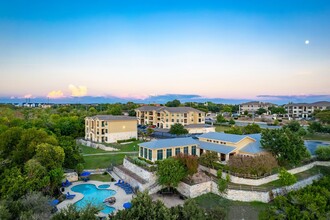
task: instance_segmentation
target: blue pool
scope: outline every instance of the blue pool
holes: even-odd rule
[[[330,146],[330,143],[329,142],[315,141],[311,140],[309,141],[305,141],[305,145],[312,155],[315,155],[315,151],[318,146]]]
[[[108,214],[116,210],[112,207],[106,206],[103,202],[104,199],[111,196],[115,195],[117,193],[113,190],[103,189],[97,189],[95,185],[93,184],[80,184],[82,185],[78,185],[71,188],[72,191],[81,193],[85,196],[84,197],[83,199],[75,203],[75,205],[79,208],[83,208],[88,203],[90,203],[97,206],[101,206],[103,209],[100,211],[106,214]]]
[[[102,184],[104,185],[99,185],[98,188],[101,189],[106,189],[110,187],[110,185],[108,184]]]

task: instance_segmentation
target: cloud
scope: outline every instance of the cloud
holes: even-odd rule
[[[76,86],[71,84],[69,85],[69,89],[71,92],[71,96],[76,97],[86,96],[87,94],[87,87],[83,86]]]
[[[26,98],[32,98],[32,94],[27,94],[22,97]]]
[[[56,98],[54,99],[59,98],[63,98],[64,96],[63,92],[61,90],[55,91],[57,90],[52,90],[54,91],[49,92],[47,96],[49,98]]]

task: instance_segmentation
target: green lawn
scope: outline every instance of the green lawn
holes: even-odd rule
[[[108,152],[100,149],[97,149],[83,145],[79,145],[79,147],[81,151],[82,154],[92,154],[101,153],[105,153]]]
[[[317,140],[330,141],[330,134],[318,134],[314,133],[316,134],[308,134],[304,136],[304,139],[309,140]]]
[[[114,154],[112,155],[102,155],[84,156],[85,164],[84,162],[84,167],[87,169],[108,168],[111,164],[114,165],[119,165],[123,163],[123,159],[125,156],[125,154]]]
[[[89,176],[90,180],[94,180],[104,182],[110,182],[112,177],[108,174],[105,175],[101,174],[93,174]]]
[[[252,219],[258,219],[259,212],[265,209],[269,205],[264,203],[258,202],[246,202],[232,201],[224,198],[212,193],[208,193],[195,198],[194,199],[200,207],[204,208],[205,209],[212,209],[215,207],[222,207],[226,212],[227,219],[247,219],[245,220]]]
[[[215,125],[215,131],[218,132],[223,132],[230,129],[232,127],[229,126]]]
[[[318,166],[316,166],[312,168],[303,172],[295,174],[297,181],[299,181],[310,177],[318,174],[321,173],[324,175],[330,175],[330,167]],[[269,187],[271,188],[282,187],[279,180],[278,180],[265,184],[259,186],[261,187]]]
[[[136,151],[137,153],[138,149],[138,144],[142,142],[138,140],[131,143],[127,144],[107,144],[105,145],[109,146],[119,149],[119,151],[126,152]]]

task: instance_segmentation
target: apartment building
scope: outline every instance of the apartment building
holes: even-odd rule
[[[316,110],[323,110],[330,109],[330,102],[324,101],[319,101],[321,102],[307,103],[290,103],[284,106],[286,110],[289,117],[296,118],[302,118],[307,119],[311,117],[313,112]]]
[[[243,103],[239,105],[239,114],[243,115],[246,110],[249,114],[255,114],[255,112],[260,108],[262,108],[268,111],[267,112],[266,114],[269,114],[268,109],[269,107],[276,106],[275,104],[265,102],[255,101],[250,101],[252,102]]]
[[[134,117],[123,116],[103,115],[98,115],[94,116],[85,118],[85,139],[91,141],[98,142],[113,143],[119,140],[125,140],[133,138],[137,138],[137,119]]]
[[[153,162],[175,156],[181,153],[182,154],[199,156],[207,152],[216,152],[218,156],[219,161],[226,162],[234,155],[250,156],[254,156],[259,155],[265,153],[265,150],[262,149],[260,141],[261,139],[261,134],[239,135],[222,133],[214,132],[210,132],[199,136],[197,140],[190,137],[186,138],[163,139],[142,143],[139,144],[139,156]]]
[[[185,126],[194,125],[205,124],[205,112],[189,107],[176,107],[154,106],[143,106],[136,109],[136,113],[138,124],[143,125],[153,125],[159,128],[163,128],[168,129],[174,124],[179,123]]]

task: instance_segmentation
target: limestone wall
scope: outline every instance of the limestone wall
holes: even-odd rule
[[[66,173],[64,174],[65,178],[66,179],[71,182],[79,181],[78,180],[78,174],[75,172],[69,172],[71,173]]]
[[[125,181],[126,182],[130,183],[130,184],[133,188],[138,187],[138,188],[140,191],[144,191],[146,188],[146,184],[143,184],[139,182],[130,176],[123,172],[119,169],[116,167],[114,167],[113,170],[114,173],[120,177],[120,179]]]
[[[253,186],[257,186],[268,183],[274,181],[278,179],[278,174],[274,174],[267,177],[262,178],[258,179],[250,179],[238,177],[232,175],[228,175],[230,176],[230,180],[232,183],[239,184],[249,185]],[[330,166],[330,161],[316,161],[309,164],[299,167],[289,170],[287,171],[290,173],[294,174],[298,173],[303,172],[312,168],[315,166]],[[212,174],[216,176],[217,175],[217,171],[200,165],[199,169]],[[223,172],[222,175],[223,178],[226,178],[227,173]]]
[[[78,144],[80,144],[90,147],[97,149],[101,149],[107,151],[118,151],[119,149],[107,146],[100,143],[96,143],[89,141],[81,139],[77,139],[76,142]]]
[[[156,181],[156,177],[155,174],[144,169],[131,162],[125,158],[124,158],[123,162],[123,166],[127,169],[134,173],[143,179],[149,182],[154,182]]]

